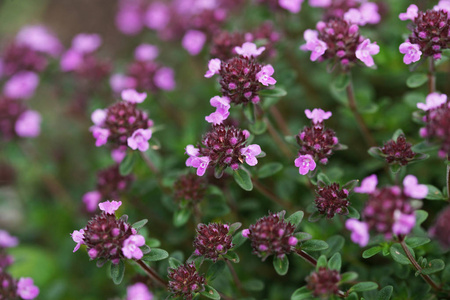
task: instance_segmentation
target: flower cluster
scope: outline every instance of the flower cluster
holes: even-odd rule
[[[111,78],[110,81],[111,88],[118,93],[126,89],[134,89],[155,92],[162,91],[170,91],[174,89],[176,85],[174,77],[174,70],[168,67],[162,65],[155,61],[155,60],[159,54],[159,50],[156,46],[149,44],[141,44],[135,49],[134,56],[134,61],[127,66],[127,70],[125,74],[119,73],[114,74]]]
[[[137,232],[124,218],[116,219],[115,211],[121,206],[122,202],[110,201],[99,203],[99,207],[102,213],[95,216],[89,221],[86,227],[80,230],[76,230],[71,234],[72,238],[77,245],[74,249],[74,252],[78,250],[82,244],[86,245],[90,259],[100,259],[109,260],[115,264],[119,263],[120,259],[126,258],[131,259],[141,259],[143,256],[143,252],[139,247],[144,246],[145,242],[144,237],[137,234]]]
[[[428,190],[427,185],[419,184],[416,177],[412,175],[407,175],[403,181],[403,187],[395,186],[391,186],[380,188],[376,188],[378,181],[375,174],[368,177],[363,180],[360,187],[355,188],[355,192],[369,194],[369,198],[362,212],[363,221],[359,221],[355,219],[349,219],[346,223],[346,228],[352,231],[351,238],[353,242],[357,243],[362,247],[366,246],[369,241],[369,229],[384,235],[386,239],[390,239],[392,234],[399,235],[405,235],[409,233],[414,226],[416,221],[414,209],[410,202],[410,198],[417,199],[421,199],[427,196]]]
[[[330,129],[325,129],[323,121],[330,118],[332,114],[331,112],[326,112],[321,109],[313,109],[311,112],[308,108],[305,112],[307,118],[311,119],[311,126],[304,128],[297,136],[297,142],[300,146],[299,155],[295,160],[295,166],[299,168],[299,172],[301,175],[305,175],[310,171],[315,170],[317,161],[323,164],[327,164],[329,157],[333,154],[333,150],[338,150],[340,147],[339,143],[334,131]]]
[[[12,264],[14,260],[11,256],[7,255],[5,250],[8,248],[14,247],[18,245],[18,238],[11,236],[6,230],[0,230],[0,282],[1,286],[0,291],[0,299],[8,299],[12,300],[25,299],[25,300],[34,299],[39,295],[39,288],[35,286],[32,278],[27,277],[23,277],[18,280],[14,279],[6,270],[8,266]]]
[[[207,168],[212,168],[216,167],[220,171],[216,173],[216,177],[220,177],[225,169],[230,166],[233,170],[237,170],[244,161],[249,165],[254,167],[257,163],[257,156],[261,154],[261,148],[258,144],[247,145],[246,142],[250,134],[247,130],[243,130],[222,124],[212,126],[212,130],[204,135],[202,142],[203,147],[196,148],[192,145],[186,146],[186,152],[189,156],[186,162],[186,166],[196,167],[198,176],[203,176]]]
[[[205,276],[199,275],[194,263],[186,263],[173,269],[169,269],[168,273],[169,281],[169,291],[176,297],[180,296],[184,299],[191,300],[193,299],[194,294],[204,291],[205,287]]]
[[[406,137],[402,134],[398,136],[396,141],[390,140],[383,145],[380,149],[385,157],[387,163],[390,164],[398,163],[399,165],[404,166],[408,164],[417,154],[411,150],[412,145],[406,141]]]
[[[186,175],[181,175],[178,179],[174,184],[174,197],[177,202],[181,205],[183,201],[186,201],[188,205],[194,206],[204,199],[206,191],[206,182],[203,177],[199,177],[194,174],[188,174]]]
[[[335,214],[346,215],[348,214],[348,207],[350,203],[348,199],[349,193],[347,189],[343,188],[342,189],[338,183],[332,183],[331,185],[321,186],[317,186],[315,191],[317,195],[315,199],[315,203],[318,210],[321,214],[325,214],[329,218],[333,218]]]
[[[258,0],[258,2],[265,3],[272,9],[277,9],[281,8],[289,11],[290,12],[295,14],[300,12],[301,8],[301,6],[304,0]]]
[[[418,103],[417,107],[427,113],[423,118],[426,126],[420,129],[420,134],[421,136],[430,140],[435,139],[442,143],[438,155],[443,158],[450,154],[450,104],[447,100],[447,94],[431,93],[426,97],[426,103]]]
[[[400,20],[412,20],[412,32],[407,41],[401,44],[399,48],[400,52],[405,55],[403,60],[405,64],[410,64],[419,60],[422,55],[436,59],[440,59],[442,55],[442,50],[448,49],[450,44],[450,35],[449,37],[450,21],[448,18],[449,11],[446,9],[445,4],[443,6],[439,5],[432,10],[428,10],[424,12],[419,10],[415,4],[411,4],[408,8],[406,12],[399,15]]]
[[[198,224],[197,229],[197,235],[193,243],[195,250],[195,255],[203,256],[216,262],[220,255],[225,255],[233,246],[232,241],[232,237],[229,233],[229,225],[225,224],[211,223],[207,225],[203,224]]]
[[[247,229],[243,230],[242,235],[250,239],[253,250],[253,253],[259,256],[263,261],[272,254],[279,258],[283,258],[287,254],[289,254],[298,243],[298,239],[294,236],[295,226],[285,220],[284,221],[285,210],[277,214],[272,213],[260,219],[254,224]]]
[[[339,291],[338,285],[340,280],[341,280],[341,276],[337,270],[331,270],[325,267],[319,267],[317,271],[313,272],[311,275],[306,278],[307,284],[307,288],[312,291],[315,297],[321,297],[333,295],[337,295]]]
[[[97,173],[97,185],[96,190],[90,191],[83,195],[83,201],[86,206],[87,212],[94,212],[96,209],[98,204],[101,200],[112,199],[119,199],[119,193],[125,190],[130,184],[133,179],[132,175],[122,176],[119,171],[119,166],[120,165],[116,164],[108,168],[102,170]]]
[[[154,298],[153,294],[150,292],[145,284],[141,282],[138,282],[134,284],[127,287],[127,295],[126,300],[137,300],[135,299],[142,300],[153,300]]]
[[[450,234],[449,236],[448,231],[450,224],[450,208],[448,205],[439,215],[435,223],[429,232],[431,236],[437,240],[442,246],[445,250],[450,248]]]
[[[137,103],[142,103],[147,96],[147,93],[139,93],[131,89],[122,91],[121,95],[124,101],[118,102],[106,109],[97,109],[92,113],[91,118],[94,124],[91,128],[93,136],[96,140],[96,146],[98,147],[110,142],[114,149],[123,150],[127,146],[134,150],[138,150],[144,152],[148,150],[149,146],[149,140],[152,135],[152,130],[149,128],[153,126],[153,121],[149,119],[146,113],[137,109]]]
[[[258,103],[260,100],[258,93],[264,86],[274,85],[277,81],[271,76],[275,73],[272,65],[262,65],[255,60],[265,49],[265,47],[257,47],[255,43],[246,42],[239,46],[235,47],[234,50],[239,56],[231,58],[225,61],[215,58],[210,61],[208,65],[208,70],[204,76],[210,78],[216,74],[220,74],[220,81],[222,95],[230,99],[231,103],[238,104]]]
[[[370,67],[374,66],[374,62],[372,55],[378,54],[380,49],[376,42],[372,43],[369,39],[360,36],[358,25],[341,18],[335,18],[325,22],[321,21],[317,23],[316,30],[307,29],[304,33],[304,38],[307,42],[299,48],[305,51],[311,51],[310,59],[313,61],[317,60],[322,61],[329,59],[340,63],[341,67],[346,70],[353,64],[359,60],[363,62],[366,66]]]

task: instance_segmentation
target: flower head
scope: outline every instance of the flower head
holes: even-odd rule
[[[325,267],[319,267],[317,271],[313,272],[311,275],[306,278],[307,284],[307,288],[312,291],[314,296],[324,298],[331,295],[338,295],[339,291],[338,285],[340,280],[341,280],[341,276],[337,270],[331,270]]]
[[[429,232],[431,237],[435,239],[441,244],[444,249],[450,249],[450,236],[448,233],[448,228],[450,228],[450,207],[448,204],[439,214],[436,221],[432,227],[431,227]]]
[[[131,259],[140,259],[143,257],[143,253],[141,249],[138,247],[145,245],[145,241],[144,237],[140,235],[134,234],[129,237],[124,241],[122,249],[123,254],[126,258]]]
[[[99,204],[99,206],[100,210],[104,211],[107,214],[114,215],[116,210],[118,210],[122,203],[121,201],[106,201]]]
[[[420,47],[416,44],[412,44],[408,41],[403,43],[399,46],[400,53],[405,54],[403,60],[405,64],[411,64],[411,63],[419,61],[421,57],[422,53],[422,51],[420,51]]]
[[[180,176],[174,184],[174,198],[181,206],[184,201],[187,201],[189,206],[194,206],[204,199],[206,192],[207,185],[206,184],[206,180],[202,177],[200,177],[190,173],[190,174]]]
[[[220,255],[224,255],[233,247],[232,240],[232,236],[228,234],[229,232],[229,225],[225,224],[211,223],[207,225],[205,224],[198,224],[197,229],[197,235],[194,241],[193,245],[196,250],[196,253],[212,260],[216,262]]]
[[[447,102],[447,95],[443,94],[435,93],[430,93],[426,98],[426,103],[417,103],[417,108],[421,109],[424,111],[426,111],[440,107],[443,104]]]
[[[183,48],[187,50],[189,54],[194,56],[200,53],[206,40],[206,34],[201,31],[195,30],[189,30],[184,36],[182,40],[182,44]]]
[[[121,92],[121,96],[123,100],[132,103],[141,103],[146,99],[147,95],[147,93],[138,93],[136,90],[132,89],[126,89]]]
[[[378,180],[376,174],[373,174],[369,176],[362,180],[361,185],[360,187],[355,187],[354,191],[357,193],[364,193],[369,194],[373,193],[376,189],[377,183],[378,185]]]
[[[340,188],[339,183],[333,183],[333,184],[320,187],[318,185],[315,191],[317,195],[315,199],[315,203],[318,210],[321,214],[325,214],[328,218],[332,218],[335,214],[346,215],[348,214],[348,207],[350,203],[348,200],[349,190]]]
[[[397,163],[403,166],[408,164],[417,154],[411,150],[412,145],[406,141],[406,137],[402,134],[398,136],[396,141],[390,140],[386,143],[380,149],[384,155],[386,160],[387,164]]]
[[[299,167],[299,173],[302,175],[306,175],[309,171],[313,171],[316,167],[316,163],[311,155],[307,154],[308,155],[303,155],[299,154],[299,157],[294,161],[296,167]]]
[[[169,289],[173,296],[178,297],[182,297],[187,300],[192,300],[194,294],[204,291],[205,287],[205,276],[199,275],[194,263],[186,263],[176,268],[168,270],[169,284]]]
[[[140,128],[142,129],[137,129],[132,135],[132,136],[127,139],[127,142],[129,147],[134,150],[139,149],[139,151],[144,152],[148,150],[149,148],[149,144],[148,139],[149,141],[152,135],[152,130],[150,129],[144,129]]]
[[[369,235],[369,228],[367,224],[356,219],[348,219],[345,224],[346,228],[352,232],[351,235],[351,240],[355,243],[359,244],[361,247],[365,247],[368,244],[370,236]]]
[[[260,55],[265,49],[265,47],[261,47],[257,48],[256,44],[250,42],[246,42],[240,47],[238,46],[234,48],[237,54],[242,56],[246,58],[256,57]]]
[[[363,62],[366,66],[370,67],[374,65],[374,61],[372,57],[372,55],[378,54],[380,50],[379,46],[375,43],[377,42],[371,43],[369,39],[365,39],[361,44],[359,44],[355,53],[356,57]]]
[[[39,287],[35,286],[32,278],[27,277],[25,278],[20,278],[17,284],[17,293],[22,299],[26,299],[27,300],[36,298],[39,294]]]

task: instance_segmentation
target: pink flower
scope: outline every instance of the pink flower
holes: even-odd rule
[[[107,110],[105,109],[96,109],[91,115],[91,119],[93,123],[97,126],[99,126],[103,125],[104,121],[106,120],[107,114]]]
[[[272,85],[276,84],[276,80],[270,76],[274,74],[274,69],[270,64],[263,67],[262,67],[261,71],[256,74],[256,78],[259,82],[265,86]]]
[[[299,48],[304,51],[312,51],[310,58],[311,61],[315,61],[321,56],[325,53],[328,48],[327,44],[321,40],[318,39],[318,32],[315,30],[307,29],[304,33],[304,38],[306,42],[307,43],[303,45]]]
[[[374,174],[371,175],[362,180],[361,185],[360,187],[355,187],[354,191],[357,193],[365,193],[370,194],[374,192],[378,183],[377,176]]]
[[[372,57],[372,55],[378,54],[380,50],[379,46],[375,43],[377,42],[371,43],[369,39],[365,39],[361,44],[359,44],[355,53],[356,57],[363,62],[366,66],[370,67],[374,65],[374,61]]]
[[[248,237],[250,233],[249,229],[244,229],[242,232],[242,236],[246,238],[248,238]]]
[[[153,300],[153,294],[150,292],[145,284],[140,282],[138,282],[133,285],[127,287],[127,295],[126,300]]]
[[[26,45],[35,50],[40,52],[47,53],[54,56],[60,53],[62,49],[62,45],[57,38],[53,33],[49,32],[47,28],[41,25],[35,25],[33,26],[27,26],[21,29],[17,35],[15,39],[19,44]]]
[[[113,160],[117,163],[119,163],[125,158],[126,154],[126,148],[123,148],[123,146],[120,147],[116,149],[113,149],[111,152],[111,156]]]
[[[101,36],[97,34],[93,34],[81,33],[77,35],[76,35],[72,41],[72,49],[80,53],[91,53],[98,49],[101,46],[102,42]]]
[[[210,161],[210,158],[206,156],[202,156],[204,157],[196,157],[191,160],[191,166],[195,168],[197,168],[197,170],[196,174],[199,176],[203,176],[204,174],[205,173]]]
[[[77,243],[77,244],[74,249],[73,252],[75,252],[79,249],[82,244],[86,244],[84,242],[84,229],[80,229],[78,232],[78,230],[74,230],[74,231],[71,235],[72,238],[75,243]]]
[[[309,171],[313,171],[316,167],[316,164],[312,156],[308,154],[306,155],[299,155],[299,156],[294,162],[296,167],[299,167],[299,173],[302,175],[306,175]]]
[[[228,109],[217,109],[216,111],[205,117],[205,119],[208,123],[212,123],[213,125],[217,125],[223,123],[223,121],[227,119],[230,113],[229,113]]]
[[[323,122],[323,120],[329,119],[332,115],[332,113],[330,112],[325,112],[324,110],[315,108],[312,112],[308,109],[305,110],[305,114],[309,120],[310,118],[314,124],[317,124]]]
[[[259,156],[257,155],[261,154],[261,150],[260,146],[256,144],[251,144],[253,145],[250,145],[241,149],[240,152],[245,158],[246,163],[251,166],[255,166],[258,162],[256,156]]]
[[[433,10],[441,10],[445,11],[449,13],[448,18],[450,18],[450,1],[448,0],[440,0],[438,4],[439,5],[434,6]]]
[[[208,70],[203,77],[210,78],[216,74],[219,74],[219,72],[221,68],[221,60],[216,58],[215,59],[211,59],[208,64]]]
[[[141,249],[138,247],[145,245],[145,240],[143,236],[135,234],[136,235],[132,235],[123,242],[123,245],[122,249],[123,255],[129,259],[140,259],[143,257],[143,253]]]
[[[366,246],[368,244],[370,236],[369,235],[368,225],[365,223],[355,219],[348,219],[345,224],[346,228],[351,231],[352,231],[351,236],[351,240],[355,243],[359,244],[361,248],[362,247]]]
[[[265,49],[265,47],[263,47],[257,48],[256,44],[249,42],[245,42],[241,47],[237,46],[234,49],[237,54],[248,58],[254,56],[252,57],[256,57],[260,55]]]
[[[332,1],[333,0],[309,0],[309,5],[313,7],[329,7],[331,5]]]
[[[406,9],[408,10],[404,13],[400,13],[399,15],[399,19],[403,21],[407,20],[411,20],[414,21],[414,20],[418,15],[418,11],[419,11],[418,7],[414,4],[412,4]]]
[[[362,25],[369,24],[376,24],[380,22],[381,18],[380,14],[378,12],[378,5],[375,3],[369,2],[365,2],[367,3],[362,3],[359,9],[364,24],[360,24]]]
[[[304,0],[278,0],[278,2],[279,6],[291,12],[292,13],[298,13],[301,9],[301,5]]]
[[[443,94],[435,93],[430,93],[426,98],[426,103],[417,103],[417,107],[425,111],[436,108],[440,107],[442,104],[446,103],[447,99],[447,95]]]
[[[40,132],[40,126],[42,119],[40,114],[36,111],[28,110],[21,114],[15,124],[15,130],[17,135],[21,137],[26,137],[33,138],[39,136]]]
[[[163,90],[170,91],[174,89],[176,85],[174,77],[174,70],[168,67],[163,67],[156,71],[155,75],[154,76],[154,82],[157,87]]]
[[[291,236],[288,241],[288,244],[291,246],[296,246],[298,242],[298,239],[296,237],[292,236]]]
[[[120,92],[125,89],[130,88],[134,88],[138,85],[135,78],[126,76],[122,74],[115,74],[113,75],[112,75],[109,82],[111,87],[114,92]]]
[[[142,29],[144,25],[143,22],[143,17],[141,12],[141,8],[139,5],[127,4],[131,2],[128,1],[126,5],[121,5],[115,19],[115,23],[120,32],[127,35],[135,35],[139,33]]]
[[[3,90],[4,95],[10,98],[15,99],[21,99],[26,100],[30,98],[34,95],[36,89],[39,83],[39,77],[36,73],[28,71],[21,71],[10,78],[5,84]]]
[[[84,194],[82,198],[82,200],[85,204],[86,206],[86,210],[89,212],[94,212],[96,209],[98,204],[102,197],[100,192],[96,190],[95,191],[91,191]]]
[[[23,278],[24,277],[20,278],[17,284],[17,294],[23,299],[27,300],[36,298],[39,294],[39,287],[35,286],[32,278],[27,277]]]
[[[344,15],[343,19],[349,23],[361,25],[365,25],[365,23],[362,18],[361,12],[358,9],[354,8],[350,8]]]
[[[96,140],[96,144],[95,142],[96,147],[99,147],[107,143],[108,138],[110,133],[108,129],[102,128],[95,126],[93,127],[91,127],[91,129],[93,136]]]
[[[192,167],[192,161],[197,157],[199,153],[199,149],[194,147],[193,145],[187,145],[185,149],[185,153],[189,155],[189,157],[186,161],[186,166],[190,167],[191,165]]]
[[[187,31],[182,40],[182,44],[183,48],[187,50],[190,54],[194,56],[200,53],[206,40],[206,34],[200,31],[196,30],[190,30],[188,31]]]
[[[61,58],[60,63],[60,67],[63,72],[68,72],[73,71],[80,67],[80,66],[83,62],[83,54],[74,50],[70,49],[64,53]]]
[[[159,31],[165,29],[170,21],[170,9],[166,3],[162,2],[155,2],[150,4],[145,14],[144,19],[145,24],[148,28]]]
[[[133,132],[132,136],[127,139],[127,143],[130,148],[134,150],[139,149],[139,151],[144,152],[148,150],[149,148],[149,141],[152,135],[152,130],[150,129],[144,129],[140,128]]]
[[[147,95],[148,94],[144,92],[142,93],[138,93],[136,90],[132,89],[126,89],[121,92],[121,96],[124,101],[132,103],[141,103],[146,99]]]
[[[115,214],[115,211],[118,210],[122,203],[121,201],[106,201],[99,204],[100,211],[101,210],[108,214]]]
[[[416,220],[414,212],[412,214],[408,215],[409,214],[404,214],[399,210],[395,210],[394,213],[394,223],[392,227],[392,232],[397,235],[402,234],[409,234],[414,226],[415,226]]]
[[[405,64],[410,64],[413,62],[419,61],[421,57],[422,53],[418,44],[412,44],[408,41],[406,41],[399,46],[399,49],[400,53],[405,54],[403,60]]]
[[[218,96],[214,96],[214,97],[210,99],[210,103],[213,107],[226,109],[230,108],[230,99],[227,97],[226,96],[222,97]]]
[[[408,175],[403,179],[404,192],[406,195],[412,198],[418,199],[422,199],[426,197],[428,193],[428,189],[426,185],[422,184],[418,184],[418,181],[416,177],[412,175]]]
[[[18,238],[11,236],[7,231],[3,230],[0,229],[0,248],[5,248],[16,247],[18,244]]]
[[[153,45],[149,44],[140,44],[135,50],[134,55],[136,60],[141,61],[151,61],[155,59],[159,54],[159,51],[157,47]]]

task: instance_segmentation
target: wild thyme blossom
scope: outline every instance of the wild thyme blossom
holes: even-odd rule
[[[440,213],[436,221],[429,231],[431,237],[432,237],[438,241],[445,250],[450,249],[450,235],[448,234],[448,230],[450,227],[450,206],[446,206]]]
[[[218,63],[220,61],[216,58],[211,60],[208,66],[209,70],[206,72],[205,77],[211,77],[215,74],[219,74],[221,78],[219,80],[221,87],[222,95],[228,98],[232,103],[236,104],[258,103],[260,99],[257,92],[265,86],[274,85],[277,81],[272,77],[274,70],[271,65],[262,65],[257,62],[255,58],[261,54],[265,49],[265,47],[257,47],[255,43],[245,42],[242,46],[238,46],[233,49],[240,57],[234,57],[226,61],[221,61],[220,67]]]
[[[335,134],[331,129],[325,129],[323,121],[331,117],[332,113],[323,111],[322,109],[314,109],[311,112],[308,108],[305,112],[307,118],[311,119],[311,126],[305,128],[296,136],[297,142],[300,146],[299,155],[295,160],[295,166],[299,168],[299,174],[304,175],[316,168],[316,161],[325,164],[328,162],[328,158],[333,154],[333,150],[338,150],[340,146],[338,143],[338,139]]]
[[[321,214],[325,214],[328,218],[332,218],[335,214],[346,215],[348,214],[348,207],[350,203],[348,199],[349,193],[347,189],[343,188],[342,189],[338,183],[332,183],[331,185],[319,186],[315,189],[317,195],[315,199],[315,203],[318,210]]]
[[[211,98],[210,101],[211,106],[215,107],[216,111],[205,118],[206,121],[213,124],[214,125],[222,124],[224,120],[228,118],[229,114],[230,104],[230,100],[226,97],[214,96],[216,97]]]
[[[301,6],[304,0],[258,0],[258,2],[265,3],[272,9],[279,9],[281,8],[289,11],[292,13],[296,13],[300,12],[301,8]]]
[[[416,153],[411,150],[412,145],[406,141],[406,137],[402,134],[398,136],[396,141],[390,140],[383,145],[383,147],[379,148],[385,157],[387,163],[390,164],[398,163],[399,165],[404,166],[408,164],[415,157]]]
[[[426,126],[420,129],[420,135],[429,140],[436,140],[440,142],[441,146],[438,155],[443,158],[450,153],[450,104],[447,100],[447,94],[431,93],[426,97],[426,103],[418,103],[417,107],[425,111],[425,116],[422,118]]]
[[[237,170],[241,164],[245,161],[248,165],[253,166],[257,164],[257,158],[261,153],[261,148],[258,144],[247,145],[246,142],[250,134],[247,130],[243,130],[230,126],[221,124],[217,125],[213,125],[211,131],[205,134],[202,141],[203,147],[196,148],[192,145],[186,146],[186,152],[189,156],[186,162],[186,166],[196,167],[198,176],[203,176],[207,168],[216,168],[218,171],[216,176],[220,177],[226,167],[230,167],[234,170]]]
[[[260,219],[254,224],[247,229],[243,230],[242,235],[250,240],[253,249],[253,253],[259,256],[264,261],[271,255],[275,255],[279,258],[283,258],[287,254],[289,254],[298,243],[298,239],[294,236],[295,226],[292,224],[284,220],[285,210],[276,214],[272,213]]]
[[[153,300],[154,298],[153,294],[151,293],[145,284],[141,282],[138,282],[134,284],[127,287],[127,295],[126,300]]]
[[[148,140],[152,137],[152,131],[153,121],[149,119],[146,113],[137,109],[137,103],[141,103],[146,96],[146,92],[141,94],[133,90],[124,90],[122,93],[123,102],[118,102],[105,110],[97,110],[93,112],[91,118],[94,123],[91,129],[93,136],[96,140],[96,146],[98,147],[110,142],[114,149],[123,149],[124,146],[127,146],[134,150],[145,151],[149,148]]]
[[[186,263],[174,269],[169,268],[168,272],[169,282],[169,290],[173,296],[178,297],[183,297],[183,299],[192,300],[194,295],[205,290],[205,278],[203,275],[199,275],[194,263]]]
[[[206,180],[202,177],[197,176],[194,174],[181,175],[174,184],[174,199],[178,202],[180,206],[184,204],[183,202],[187,202],[186,204],[190,206],[194,206],[198,204],[205,197],[207,185]]]
[[[404,235],[409,234],[416,222],[414,207],[410,204],[410,199],[421,199],[427,196],[428,190],[427,185],[419,184],[416,177],[412,175],[407,175],[403,181],[403,187],[395,186],[390,186],[376,189],[377,179],[376,175],[371,175],[363,180],[360,187],[355,188],[355,192],[369,194],[369,198],[362,212],[362,217],[363,221],[352,219],[347,220],[346,224],[346,228],[352,231],[351,238],[353,242],[357,243],[362,247],[366,246],[369,241],[369,231],[372,230],[377,233],[383,234],[386,239],[391,239],[393,235]]]
[[[195,250],[194,254],[200,256],[200,255],[212,260],[216,262],[220,255],[225,255],[233,246],[232,241],[232,237],[229,233],[229,225],[227,224],[210,223],[209,225],[203,224],[198,224],[196,231],[197,231],[197,235],[193,243]]]
[[[360,36],[358,25],[350,23],[343,19],[339,18],[335,18],[325,22],[321,21],[317,23],[316,30],[309,29],[305,31],[304,36],[306,43],[299,48],[304,51],[311,51],[311,55],[310,59],[313,61],[317,60],[322,61],[329,59],[333,60],[341,65],[345,69],[347,69],[359,60],[369,67],[373,66],[374,62],[372,56],[379,53],[379,47],[374,41],[373,43],[368,39]]]
[[[77,244],[73,252],[77,251],[81,245],[86,245],[88,254],[91,260],[98,259],[110,260],[112,263],[116,264],[125,257],[129,259],[139,259],[143,257],[143,252],[139,247],[144,246],[145,242],[144,238],[140,235],[138,235],[136,231],[130,224],[126,222],[126,218],[116,219],[115,211],[121,206],[122,202],[112,201],[107,201],[99,204],[99,207],[102,213],[97,215],[90,220],[85,228],[80,230],[75,230],[71,235],[75,243]]]
[[[2,66],[2,73],[8,77],[13,75],[18,72],[23,71],[27,71],[34,72],[38,73],[42,71],[47,67],[48,61],[45,55],[33,49],[26,45],[21,45],[16,42],[11,43],[13,44],[8,45],[4,51],[1,56]]]
[[[319,269],[311,274],[306,279],[307,284],[307,288],[312,291],[315,297],[325,297],[338,294],[339,290],[338,286],[341,279],[341,276],[337,270],[331,270],[325,267],[319,267]]]
[[[399,15],[400,20],[411,20],[412,24],[411,28],[412,32],[408,39],[400,45],[399,51],[405,55],[403,60],[406,65],[420,60],[422,54],[427,57],[431,57],[434,59],[440,59],[442,55],[442,50],[448,49],[450,44],[449,28],[450,28],[449,12],[444,6],[438,5],[432,10],[428,10],[424,12],[419,10],[415,4],[412,4],[408,7],[406,12]]]
[[[375,3],[367,1],[349,0],[309,0],[309,5],[315,7],[320,7],[325,9],[324,20],[329,20],[335,18],[343,18],[356,24],[361,25],[372,24],[376,24],[380,22],[381,18],[378,5]]]

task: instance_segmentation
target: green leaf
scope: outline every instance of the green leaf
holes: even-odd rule
[[[257,177],[260,178],[264,178],[269,177],[277,173],[283,169],[283,165],[281,163],[275,162],[271,162],[273,163],[268,163],[261,167],[257,172]]]
[[[393,286],[389,286],[391,285],[385,287],[378,292],[376,300],[388,300],[390,299],[393,292]]]
[[[440,271],[444,269],[445,268],[445,264],[443,260],[439,259],[433,259],[427,263],[427,267],[423,269],[421,273],[425,275],[429,275]]]
[[[321,255],[318,259],[316,265],[316,270],[317,270],[321,267],[326,267],[327,265],[327,259],[325,255]]]
[[[298,232],[293,235],[299,240],[297,241],[301,242],[312,239],[312,235],[308,233],[304,232]]]
[[[320,240],[312,239],[307,241],[306,241],[301,245],[301,249],[305,251],[319,251],[324,250],[328,248],[328,244],[324,241]]]
[[[347,300],[359,300],[359,298],[356,292],[351,292],[353,293],[350,293],[348,297],[344,298]],[[363,298],[360,299],[363,300]]]
[[[249,123],[253,124],[255,121],[255,111],[254,104],[250,103],[252,104],[248,104],[243,107],[243,111],[245,116],[249,122]]]
[[[334,79],[331,84],[337,91],[341,91],[345,89],[350,83],[350,76],[346,73],[342,73]]]
[[[369,258],[377,254],[382,251],[382,248],[380,246],[377,246],[370,248],[364,251],[362,255],[363,258]]]
[[[229,235],[233,235],[242,225],[242,223],[238,222],[236,222],[234,223],[229,226],[229,230],[228,233]]]
[[[134,151],[130,152],[129,152],[122,161],[119,166],[119,173],[123,176],[129,175],[132,171],[136,160],[136,156]]]
[[[302,300],[311,299],[312,297],[312,291],[310,291],[306,286],[301,288],[300,288],[295,291],[294,292],[291,296],[291,300]]]
[[[345,243],[345,238],[339,235],[334,235],[336,236],[332,236],[326,240],[326,241],[329,246],[329,248],[322,253],[329,257],[330,257],[335,254],[335,253],[340,251],[343,247]]]
[[[186,224],[190,217],[191,213],[191,212],[189,209],[185,208],[184,209],[178,210],[174,213],[173,218],[173,223],[175,227],[179,227],[184,225],[185,224]]]
[[[414,248],[418,247],[422,245],[424,245],[430,242],[431,241],[429,238],[425,237],[408,237],[405,242],[409,247]]]
[[[207,282],[209,282],[213,281],[216,277],[222,273],[225,268],[226,264],[225,261],[219,260],[210,266],[206,274],[206,278]]]
[[[255,122],[254,123],[249,125],[249,128],[252,133],[256,135],[260,135],[264,133],[267,129],[267,123],[262,120],[255,120]]]
[[[319,173],[317,177],[317,181],[321,181],[327,185],[331,185],[332,183],[326,174],[322,173]]]
[[[318,211],[317,210],[315,211],[308,217],[308,221],[311,222],[315,222],[323,218],[324,218],[324,214],[322,214]]]
[[[336,253],[329,259],[328,264],[328,269],[332,269],[335,270],[340,271],[342,263],[341,258],[341,257],[340,253]]]
[[[125,269],[125,265],[123,261],[124,260],[120,260],[118,264],[115,264],[111,263],[111,265],[110,274],[114,283],[114,284],[118,285],[122,282],[124,275]]]
[[[289,267],[289,260],[286,254],[281,260],[279,257],[275,256],[273,260],[273,265],[275,270],[279,275],[283,276],[287,274]]]
[[[394,133],[392,137],[392,140],[397,141],[397,139],[400,135],[404,135],[404,131],[403,133],[402,129],[397,129]]]
[[[410,88],[415,88],[419,87],[428,81],[427,75],[423,73],[417,73],[413,74],[407,78],[406,85]]]
[[[248,238],[247,238],[242,235],[242,231],[239,231],[234,235],[232,240],[233,248],[234,249],[236,249],[242,245]]]
[[[148,238],[147,240],[146,238],[146,243],[149,247],[153,248],[158,247],[162,244],[161,243],[158,239],[154,238]]]
[[[356,284],[349,289],[349,292],[360,292],[372,290],[377,289],[378,287],[377,283],[367,281],[369,282],[361,282]]]
[[[233,175],[236,182],[241,188],[247,191],[251,191],[253,189],[253,185],[250,174],[249,174],[247,170],[240,168],[240,169],[235,170]]]
[[[152,248],[150,252],[143,257],[142,260],[150,262],[154,261],[158,261],[166,259],[168,256],[169,258],[169,253],[166,251],[162,249],[156,248]]]
[[[297,228],[300,224],[303,219],[304,215],[304,212],[302,211],[297,211],[291,215],[286,219],[285,220],[293,225]]]
[[[237,253],[233,251],[229,251],[224,255],[223,256],[223,257],[229,260],[234,263],[239,263],[240,259]]]
[[[341,278],[340,283],[348,282],[349,281],[353,281],[357,279],[358,277],[358,273],[354,272],[346,272],[342,274],[341,273]]]
[[[371,147],[370,149],[369,147],[368,154],[371,155],[373,157],[384,161],[386,156],[381,150],[379,147]]]
[[[244,282],[243,283],[243,288],[248,291],[255,292],[262,291],[264,288],[264,282],[261,280],[255,279],[251,279]]]
[[[415,214],[416,216],[416,222],[415,226],[420,226],[428,217],[428,212],[427,212],[423,210],[416,210]]]
[[[174,257],[170,257],[169,260],[169,264],[170,268],[175,269],[182,265],[182,264],[178,259]]]
[[[220,295],[219,294],[214,288],[208,285],[205,285],[205,290],[199,293],[202,295],[210,299],[214,299],[217,300],[221,299]]]
[[[435,144],[430,144],[429,142],[425,141],[424,141],[412,146],[411,150],[414,152],[419,153],[424,153],[434,151],[438,149],[439,149],[440,146]]]
[[[394,175],[396,174],[401,170],[402,166],[398,164],[394,164],[390,165],[390,172]]]
[[[348,206],[348,210],[349,212],[347,216],[348,218],[359,219],[360,217],[360,213],[352,206]]]
[[[428,189],[428,193],[425,199],[430,200],[446,200],[445,196],[444,196],[438,188],[432,185],[426,184],[426,185]]]
[[[132,224],[132,227],[137,230],[141,229],[141,228],[147,224],[148,220],[149,219],[145,219],[141,220]]]
[[[272,89],[263,89],[258,92],[260,96],[266,97],[277,98],[283,97],[287,95],[287,92],[283,89],[279,87],[276,87]]]
[[[396,243],[398,244],[393,244],[390,248],[390,253],[394,260],[399,263],[404,265],[408,265],[412,263],[410,261],[407,257],[405,253],[400,244]],[[413,256],[415,256],[414,252],[410,247],[409,249],[410,251]]]

